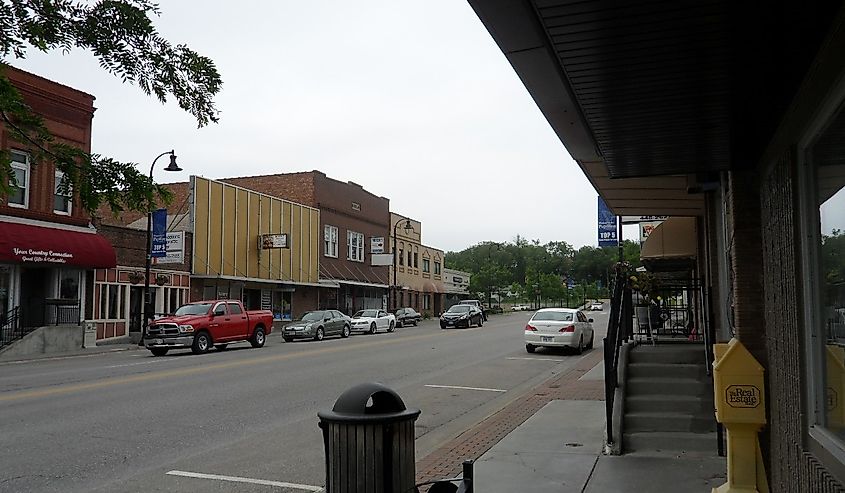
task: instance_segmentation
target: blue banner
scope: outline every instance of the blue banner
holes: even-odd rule
[[[167,215],[167,209],[158,209],[152,213],[152,232],[151,257],[165,257],[167,252],[167,233],[166,229]]]
[[[614,246],[618,246],[617,227],[617,218],[607,206],[603,199],[599,195],[598,200],[598,247]]]

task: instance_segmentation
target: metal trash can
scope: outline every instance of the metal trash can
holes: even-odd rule
[[[407,409],[399,395],[391,389],[379,383],[364,383],[351,388],[340,395],[331,411],[318,412],[319,425],[323,432],[326,460],[326,493],[411,493],[415,491],[415,456],[414,423],[420,414],[420,409]]]

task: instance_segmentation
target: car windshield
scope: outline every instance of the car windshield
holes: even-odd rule
[[[377,318],[378,314],[378,310],[363,310],[356,312],[353,317],[354,318],[366,317]]]
[[[532,320],[537,321],[561,321],[566,322],[573,321],[573,313],[567,312],[547,311],[549,312],[537,312],[532,318]]]
[[[199,303],[197,304],[189,304],[179,307],[176,311],[174,315],[178,316],[189,315],[200,315],[207,314],[212,304],[210,303]]]
[[[308,312],[303,315],[302,320],[303,321],[319,321],[323,319],[323,312],[319,311],[314,311],[312,312]]]
[[[457,304],[459,305],[454,305],[447,310],[447,312],[456,313],[465,313],[470,311],[470,306],[465,304]]]

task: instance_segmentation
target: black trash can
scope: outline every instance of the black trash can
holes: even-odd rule
[[[323,432],[326,460],[326,493],[413,493],[415,486],[415,458],[414,423],[420,414],[420,409],[407,409],[399,395],[391,389],[379,383],[364,383],[351,388],[340,395],[331,411],[318,412],[319,425]]]

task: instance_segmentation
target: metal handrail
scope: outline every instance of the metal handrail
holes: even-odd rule
[[[607,336],[603,340],[605,375],[605,394],[607,437],[608,444],[613,444],[613,412],[616,389],[618,385],[618,370],[620,349],[624,342],[633,337],[632,293],[627,284],[627,273],[625,267],[620,265],[617,269],[613,294],[611,301],[611,309],[608,324]]]
[[[2,313],[2,318],[0,318],[0,347],[3,347],[18,339],[22,338],[27,332],[20,328],[20,307],[15,307],[10,310]]]

